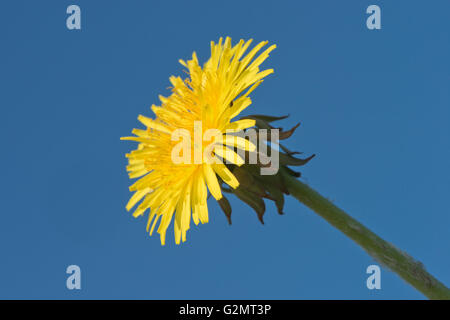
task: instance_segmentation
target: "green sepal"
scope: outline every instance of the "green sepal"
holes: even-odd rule
[[[241,200],[248,204],[248,205],[254,209],[257,214],[258,218],[262,224],[264,224],[263,217],[263,216],[265,212],[265,204],[262,198],[251,192],[243,188],[238,187],[238,188],[234,190],[234,194]]]
[[[239,167],[232,164],[227,164],[228,169],[230,170],[239,182],[239,186],[235,189],[228,188],[219,178],[219,181],[223,192],[236,194],[234,195],[254,209],[257,214],[259,220],[264,224],[263,217],[266,209],[264,199],[273,200],[279,214],[283,214],[284,202],[285,204],[284,194],[290,194],[283,178],[283,174],[295,177],[300,177],[301,173],[291,169],[287,166],[302,166],[306,164],[315,156],[314,154],[304,159],[300,158],[294,157],[295,154],[301,154],[301,152],[293,152],[278,142],[280,148],[279,152],[279,161],[280,167],[278,172],[274,175],[261,175],[261,168],[265,166],[259,162],[256,164],[245,164]],[[274,121],[281,120],[289,116],[274,117],[276,116],[252,115],[241,118],[244,119],[253,119],[256,121],[255,126],[259,129],[276,129],[270,123]],[[231,206],[226,198],[223,198],[218,202],[227,217],[229,223],[231,224]],[[280,127],[279,140],[290,138],[301,123],[284,132]],[[268,154],[274,151],[270,143],[270,134],[265,139]],[[246,151],[246,160],[250,154]],[[256,138],[261,139],[259,133]]]
[[[256,180],[254,176],[249,171],[245,169],[245,164],[243,167],[239,167],[235,166],[235,167],[232,171],[233,174],[239,182],[241,187],[248,190],[253,193],[261,197],[265,195],[266,193],[264,189],[264,186]]]
[[[277,208],[277,210],[280,215],[285,213],[283,211],[284,205],[284,201],[285,203],[283,192],[281,191],[277,188],[271,185],[266,185],[267,191],[270,196],[270,200],[272,200],[274,201]]]
[[[300,166],[304,165],[310,161],[315,155],[316,154],[314,154],[309,157],[304,159],[296,158],[291,155],[290,155],[280,152],[279,155],[279,160],[281,165],[288,166]]]
[[[268,123],[275,121],[281,120],[285,119],[289,117],[289,113],[288,115],[282,116],[276,116],[258,115],[254,115],[244,116],[243,118],[258,120],[262,120]]]
[[[230,204],[228,200],[225,196],[222,195],[222,197],[218,202],[223,212],[224,212],[230,226],[232,224],[231,217],[232,209]]]

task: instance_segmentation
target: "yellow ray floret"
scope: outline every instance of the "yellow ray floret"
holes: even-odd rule
[[[126,207],[127,211],[137,205],[133,217],[139,217],[149,210],[147,229],[151,236],[159,220],[157,231],[164,246],[166,232],[173,218],[175,240],[177,244],[186,240],[186,233],[190,226],[191,215],[195,224],[209,222],[207,200],[208,190],[215,199],[221,199],[222,195],[218,178],[233,188],[238,187],[239,183],[235,177],[221,161],[226,160],[240,166],[244,160],[232,149],[237,148],[252,152],[256,146],[242,138],[223,135],[227,132],[236,132],[255,126],[255,121],[251,119],[231,121],[251,104],[250,93],[262,82],[264,77],[272,73],[272,69],[260,71],[259,67],[276,46],[272,45],[258,55],[261,49],[268,44],[266,40],[258,44],[246,54],[252,42],[241,40],[235,45],[231,46],[231,40],[228,36],[224,42],[222,38],[217,43],[211,42],[211,58],[201,67],[194,51],[191,60],[179,62],[188,70],[189,77],[185,79],[173,76],[169,78],[172,88],[170,97],[160,97],[161,105],[150,107],[157,117],[153,119],[140,115],[137,119],[147,128],[141,129],[133,129],[134,136],[121,138],[138,142],[138,147],[126,155],[128,159],[127,170],[131,178],[139,178],[129,189],[134,193]],[[206,131],[214,129],[224,138],[219,140],[213,138],[211,142],[198,141],[195,137],[203,138]],[[181,141],[188,149],[182,149],[182,163],[174,161],[174,151]],[[174,130],[177,130],[177,139],[174,139]],[[205,159],[204,154],[209,155],[211,159]],[[208,149],[211,143],[214,148]]]

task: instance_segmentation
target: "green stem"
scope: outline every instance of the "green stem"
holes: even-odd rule
[[[396,273],[407,282],[430,299],[443,299],[450,300],[450,290],[443,284],[426,271],[423,265],[404,252],[400,250],[390,243],[384,240],[350,216],[327,199],[304,183],[283,172],[284,179],[290,194],[319,215],[332,225],[354,241],[376,260]]]

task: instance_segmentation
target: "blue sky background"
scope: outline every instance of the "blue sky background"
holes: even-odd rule
[[[421,295],[387,269],[382,269],[381,290],[371,291],[366,288],[366,266],[376,263],[364,251],[294,199],[288,199],[283,217],[269,204],[262,227],[253,211],[233,198],[233,224],[230,228],[215,201],[209,200],[211,223],[190,229],[187,243],[176,247],[171,230],[166,247],[161,247],[159,237],[149,237],[145,231],[146,219],[134,219],[124,208],[129,196],[125,154],[136,145],[118,140],[138,125],[137,114],[151,115],[150,105],[157,102],[158,94],[168,95],[168,76],[183,74],[178,58],[189,58],[194,49],[202,62],[209,57],[209,42],[227,34],[234,39],[268,40],[279,46],[264,65],[276,70],[254,93],[248,113],[291,114],[291,118],[281,124],[286,127],[301,121],[302,125],[289,141],[290,148],[318,156],[302,169],[304,180],[387,240],[421,260],[432,274],[450,286],[450,218],[448,204],[450,188],[450,125],[450,61],[449,22],[450,1],[188,1],[7,1],[0,4],[0,69],[1,145],[0,298],[40,298],[262,299],[423,299]],[[372,3],[382,6],[382,30],[372,32],[366,28],[366,7]],[[66,27],[66,7],[72,3],[82,7],[82,31],[69,31]],[[77,263],[82,269],[82,291],[66,290],[66,266]]]

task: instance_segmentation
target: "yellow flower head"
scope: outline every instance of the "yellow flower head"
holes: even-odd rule
[[[185,80],[174,76],[170,77],[173,93],[168,97],[160,96],[161,106],[151,106],[157,118],[153,119],[141,115],[137,118],[146,126],[146,129],[133,129],[134,137],[124,137],[123,140],[133,140],[139,143],[137,148],[126,155],[129,163],[127,167],[130,178],[141,178],[128,188],[134,192],[126,207],[128,211],[140,201],[132,216],[137,217],[143,215],[146,210],[150,209],[147,230],[152,234],[159,218],[158,232],[164,246],[166,232],[174,214],[175,243],[186,240],[186,233],[190,226],[191,214],[195,224],[208,222],[207,188],[216,200],[223,198],[217,176],[234,189],[240,183],[221,161],[212,161],[220,158],[240,166],[244,160],[234,151],[234,147],[250,151],[255,147],[243,138],[227,136],[216,136],[227,132],[238,131],[254,126],[255,121],[248,119],[231,122],[239,113],[252,103],[248,95],[261,83],[263,78],[272,73],[273,69],[260,71],[259,66],[276,46],[272,45],[257,57],[257,53],[266,45],[267,41],[261,42],[244,56],[252,41],[241,41],[233,47],[228,36],[222,44],[222,37],[217,44],[211,41],[211,58],[201,67],[194,51],[191,61],[180,60],[181,64],[188,69],[189,77]],[[174,161],[174,151],[177,156],[180,138],[190,150],[182,149],[182,162]],[[208,149],[213,143],[220,144],[220,148]],[[217,133],[206,137],[211,130]],[[200,135],[201,142],[195,137]]]

